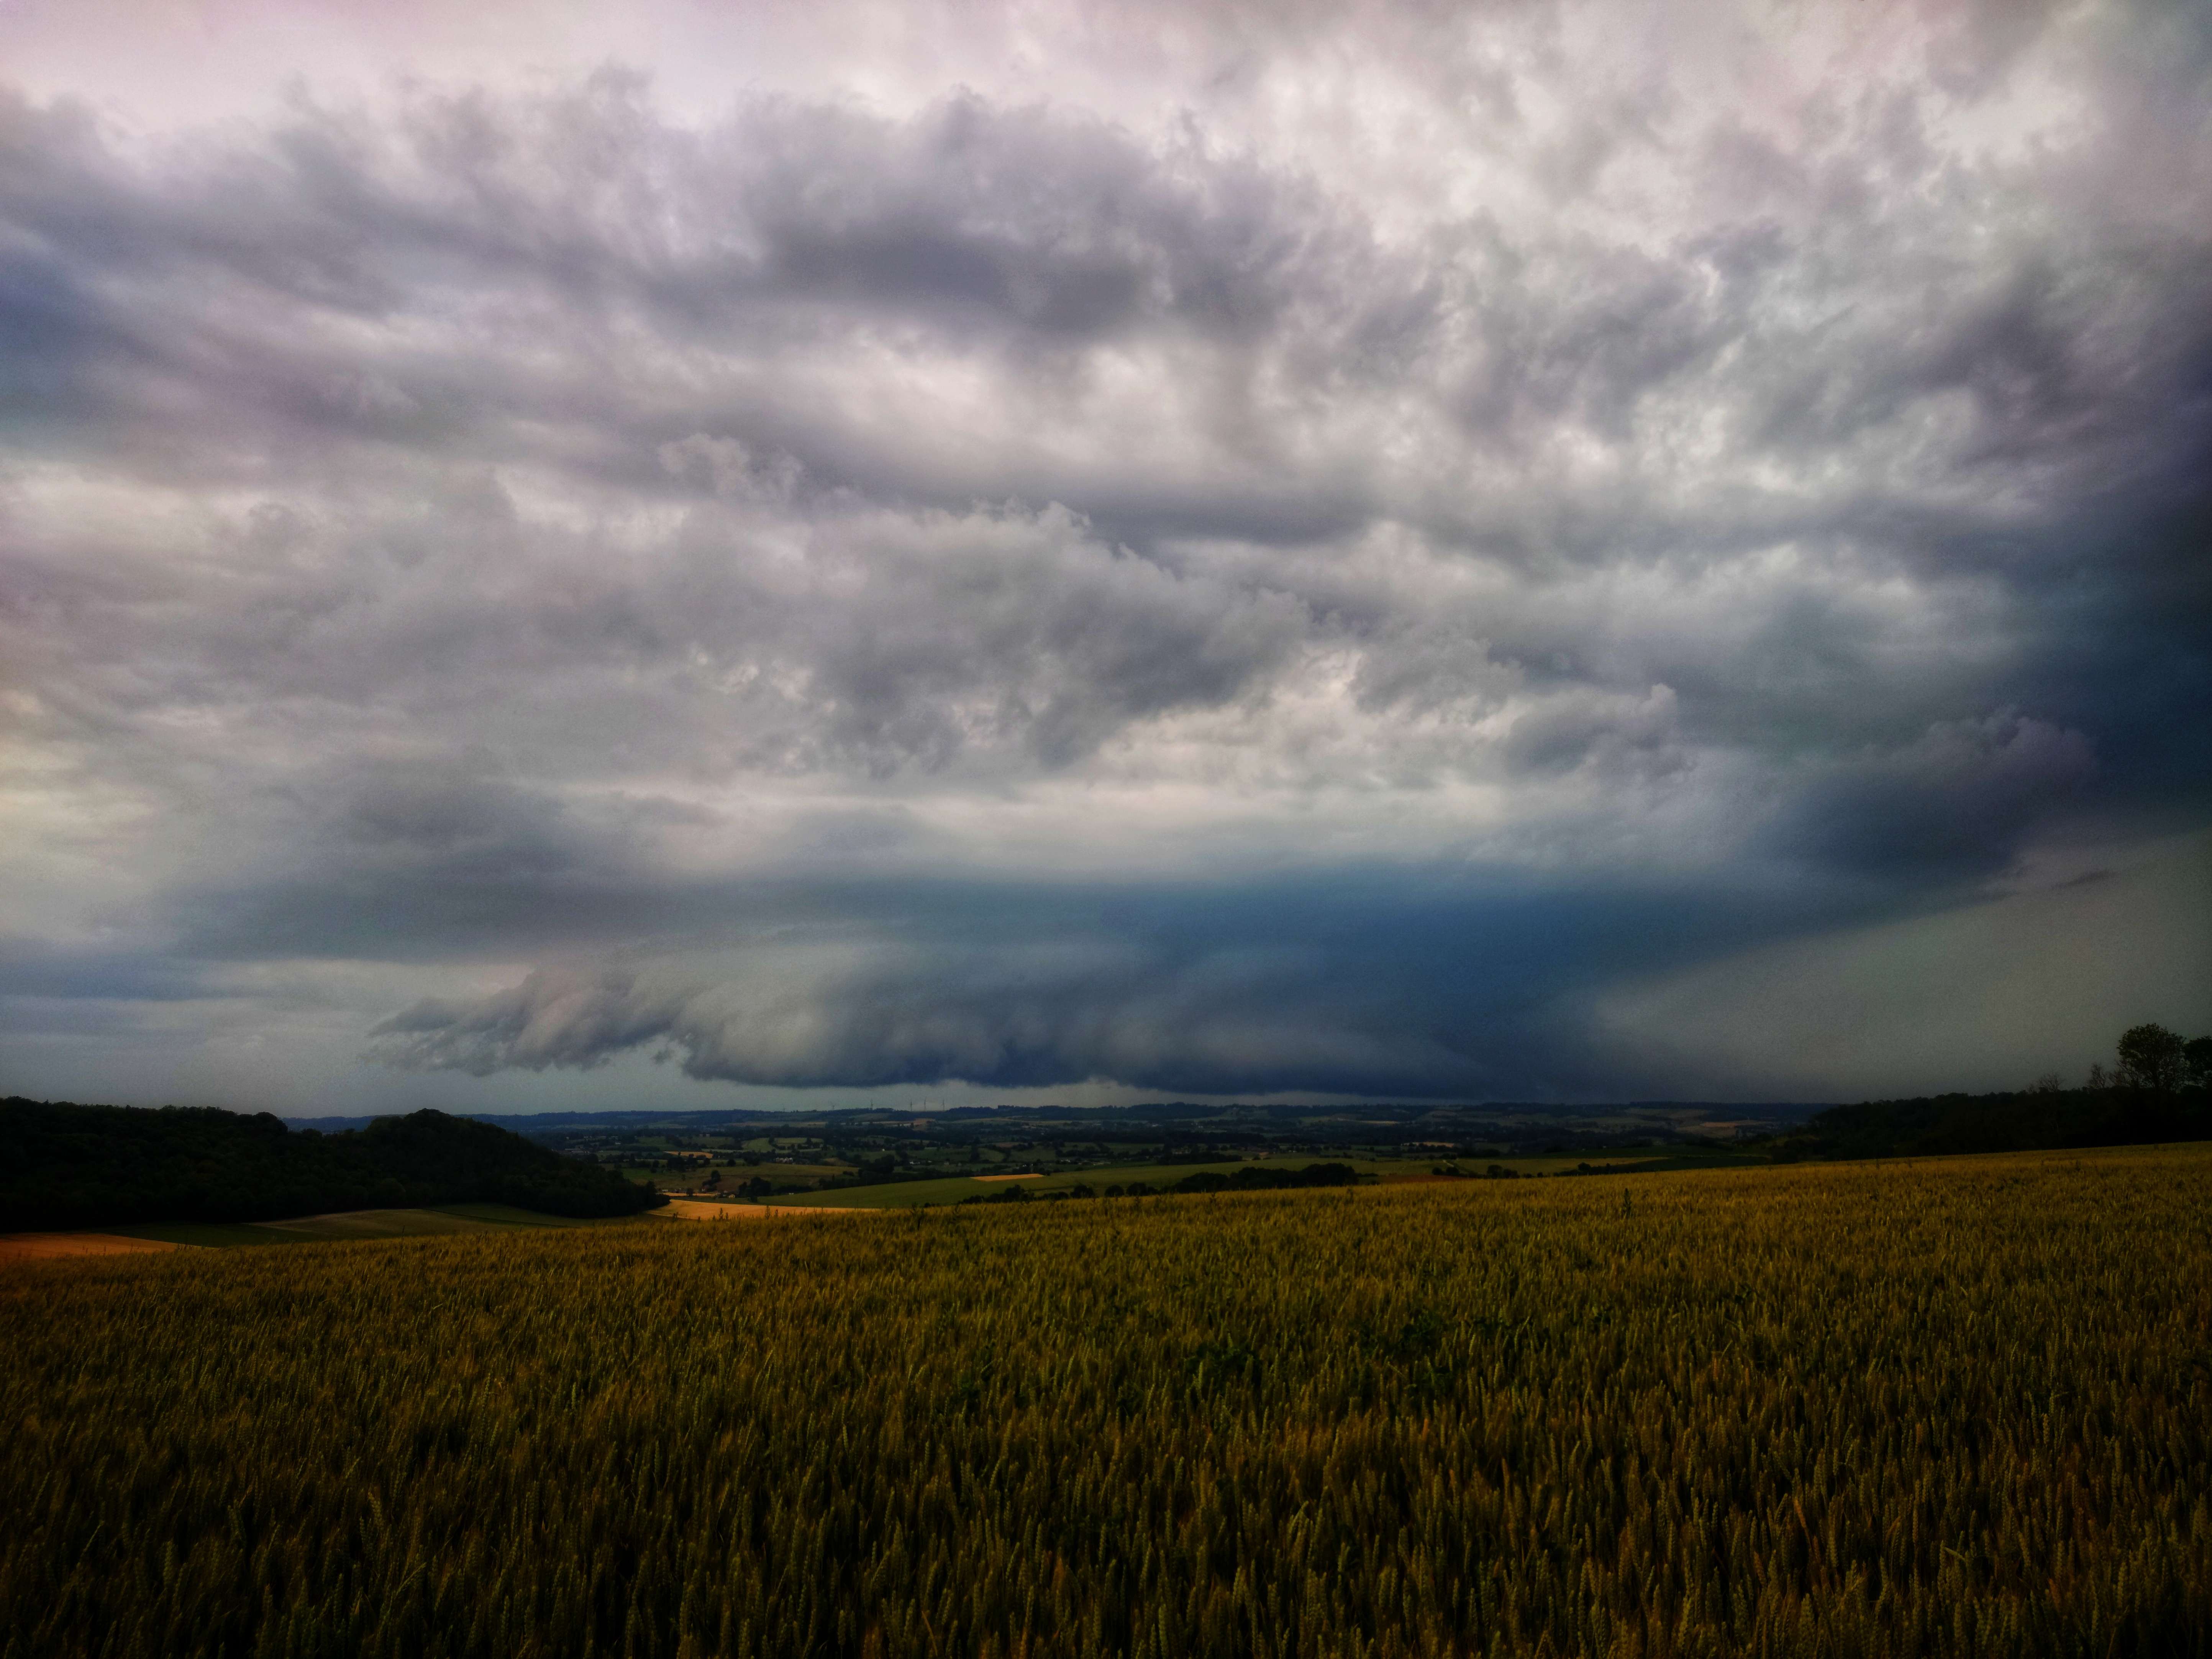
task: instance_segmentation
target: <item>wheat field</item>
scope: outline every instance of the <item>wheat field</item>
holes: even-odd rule
[[[35,1263],[1,1273],[0,1655],[33,1656],[1078,1655],[2193,1655],[2212,1650],[2212,1153],[2191,1149],[902,1212],[823,1227],[622,1226]]]

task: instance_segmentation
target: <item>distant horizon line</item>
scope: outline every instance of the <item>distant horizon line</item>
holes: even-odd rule
[[[1075,1105],[1055,1103],[939,1106],[756,1107],[656,1109],[570,1109],[541,1111],[456,1111],[447,1115],[482,1121],[611,1120],[659,1121],[675,1120],[797,1119],[821,1117],[944,1118],[1053,1115],[1088,1116],[1170,1111],[1212,1115],[1230,1112],[1316,1115],[1373,1111],[1425,1113],[1481,1111],[1589,1112],[1608,1110],[1703,1110],[1752,1113],[1827,1109],[1841,1101],[1723,1101],[1674,1098],[1609,1099],[1595,1101],[1483,1100],[1424,1101],[1382,1099],[1310,1104],[1230,1101],[1215,1103],[1166,1098],[1125,1104]],[[55,1102],[35,1103],[105,1105],[133,1110],[215,1109],[276,1117],[288,1125],[362,1123],[436,1108],[418,1107],[381,1111],[306,1115],[252,1111],[211,1103],[167,1102],[149,1106],[130,1101]],[[8,1099],[29,1101],[29,1097],[11,1094]]]

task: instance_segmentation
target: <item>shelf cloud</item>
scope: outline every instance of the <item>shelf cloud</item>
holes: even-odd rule
[[[17,1091],[234,1098],[313,1109],[388,1089],[444,1101],[662,1055],[652,1087],[698,1103],[916,1087],[1565,1098],[1820,1085],[1730,1024],[1726,1074],[1609,1017],[1671,974],[1766,1008],[1724,965],[1850,931],[1855,961],[1914,919],[1996,904],[2212,824],[2212,31],[2185,8],[1860,6],[1821,20],[1730,4],[1648,34],[1604,5],[1485,8],[1175,8],[1109,22],[1083,8],[964,9],[869,36],[851,7],[722,26],[687,5],[596,35],[564,13],[526,73],[495,46],[537,14],[495,7],[483,27],[333,15],[276,47],[223,34],[192,87],[161,86],[162,14],[136,52],[101,58],[58,10],[0,15],[0,654],[9,762],[0,775],[0,1022]],[[1993,1036],[1965,1069],[1837,1059],[1851,1087],[2014,1083]],[[2106,942],[2053,938],[2054,1008],[2106,1009]],[[2179,982],[2144,1016],[2202,1024],[2212,986]],[[1997,945],[1957,971],[2005,980]]]

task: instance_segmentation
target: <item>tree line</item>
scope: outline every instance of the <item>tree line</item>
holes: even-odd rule
[[[2187,1039],[2160,1024],[2148,1022],[2130,1028],[2121,1036],[2116,1046],[2118,1073],[2106,1076],[2100,1064],[2091,1067],[2089,1087],[2118,1085],[2163,1093],[2212,1089],[2212,1035]]]
[[[1828,1109],[1771,1143],[1770,1154],[1778,1161],[1943,1155],[2212,1139],[2212,1037],[2185,1038],[2158,1024],[2130,1027],[2115,1043],[2115,1066],[2092,1065],[2084,1087],[2069,1088],[2057,1074],[2047,1074],[2023,1090],[1981,1095],[1961,1093],[1865,1103]]]
[[[161,1222],[237,1222],[346,1210],[489,1201],[577,1218],[641,1212],[660,1200],[649,1187],[625,1180],[617,1173],[562,1156],[495,1125],[428,1110],[375,1120],[362,1129],[325,1134],[313,1129],[293,1131],[271,1114],[241,1115],[214,1108],[138,1109],[11,1099],[0,1103],[0,1143],[9,1156],[0,1172],[0,1230],[54,1229]]]

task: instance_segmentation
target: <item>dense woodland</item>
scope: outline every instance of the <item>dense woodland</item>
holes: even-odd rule
[[[1778,1161],[1958,1154],[2142,1145],[2212,1139],[2212,1037],[2185,1040],[2160,1025],[2132,1026],[2118,1039],[2115,1069],[2094,1066],[2086,1088],[2068,1090],[2049,1077],[2027,1090],[1982,1095],[1952,1094],[1838,1106],[1817,1114],[1802,1127],[1774,1139],[1769,1150]]]
[[[374,1121],[364,1128],[330,1134],[288,1129],[277,1117],[198,1108],[150,1110],[10,1099],[0,1103],[0,1229],[51,1229],[164,1221],[245,1221],[354,1209],[490,1200],[570,1218],[636,1213],[659,1200],[649,1189],[611,1171],[556,1153],[495,1125],[428,1110]]]
[[[1956,1094],[1839,1106],[1818,1114],[1800,1129],[1776,1139],[1770,1150],[1778,1162],[1918,1156],[2144,1145],[2212,1139],[2212,1097],[2202,1091],[2161,1093],[2124,1086],[2063,1091],[2034,1090],[1973,1096]]]

